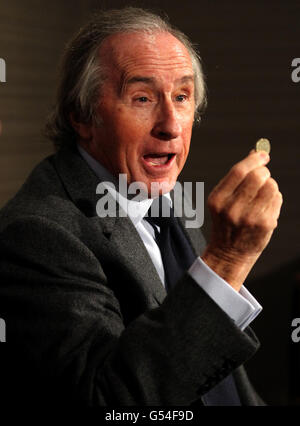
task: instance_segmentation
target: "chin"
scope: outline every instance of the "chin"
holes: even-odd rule
[[[144,173],[137,173],[131,177],[131,182],[142,182],[142,190],[146,190],[148,198],[154,198],[169,192],[173,189],[176,183],[178,175],[177,173],[174,173],[163,176],[152,176],[148,174]]]
[[[147,183],[148,195],[152,198],[154,198],[158,196],[162,195],[171,191],[175,185],[176,181],[177,180],[171,179],[155,179]]]

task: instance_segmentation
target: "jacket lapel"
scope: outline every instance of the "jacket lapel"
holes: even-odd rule
[[[129,217],[109,217],[101,218],[97,216],[96,207],[99,197],[96,193],[96,188],[101,180],[95,174],[79,153],[76,147],[72,148],[67,147],[61,150],[55,155],[54,160],[57,171],[69,196],[77,207],[82,211],[99,230],[109,242],[110,253],[115,260],[116,264],[122,264],[123,268],[122,270],[130,276],[130,283],[142,293],[143,293],[149,303],[161,304],[166,296],[166,291],[162,283],[150,257],[139,235]]]
[[[124,218],[117,218],[110,239],[113,249],[118,255],[127,269],[129,274],[131,274],[132,281],[136,283],[137,286],[141,286],[150,302],[152,298],[161,305],[166,295],[166,291],[163,285],[151,259],[139,235],[130,219],[126,217]]]

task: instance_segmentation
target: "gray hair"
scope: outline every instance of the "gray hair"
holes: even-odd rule
[[[101,93],[101,88],[105,80],[105,75],[99,54],[99,49],[103,41],[108,37],[116,33],[137,32],[152,33],[156,31],[170,33],[184,45],[190,54],[195,78],[195,120],[199,121],[201,112],[206,104],[206,94],[204,78],[200,58],[192,44],[186,35],[169,24],[168,20],[141,8],[128,7],[123,9],[97,12],[86,25],[82,27],[66,47],[62,58],[60,80],[57,93],[57,99],[52,112],[48,118],[46,126],[46,135],[53,141],[56,148],[66,144],[73,144],[77,139],[77,134],[70,122],[70,113],[72,113],[76,121],[88,123],[92,120],[100,125],[100,121],[95,112]]]

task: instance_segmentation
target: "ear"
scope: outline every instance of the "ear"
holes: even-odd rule
[[[86,142],[90,141],[92,138],[92,124],[90,123],[86,123],[78,122],[75,118],[75,117],[74,113],[70,113],[69,116],[70,121],[72,126],[78,135],[80,139]]]

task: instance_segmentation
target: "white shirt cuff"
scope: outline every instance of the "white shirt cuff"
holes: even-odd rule
[[[246,328],[262,310],[262,307],[243,285],[238,293],[224,280],[218,275],[198,256],[188,271],[190,275],[197,283],[237,325],[242,331]]]

